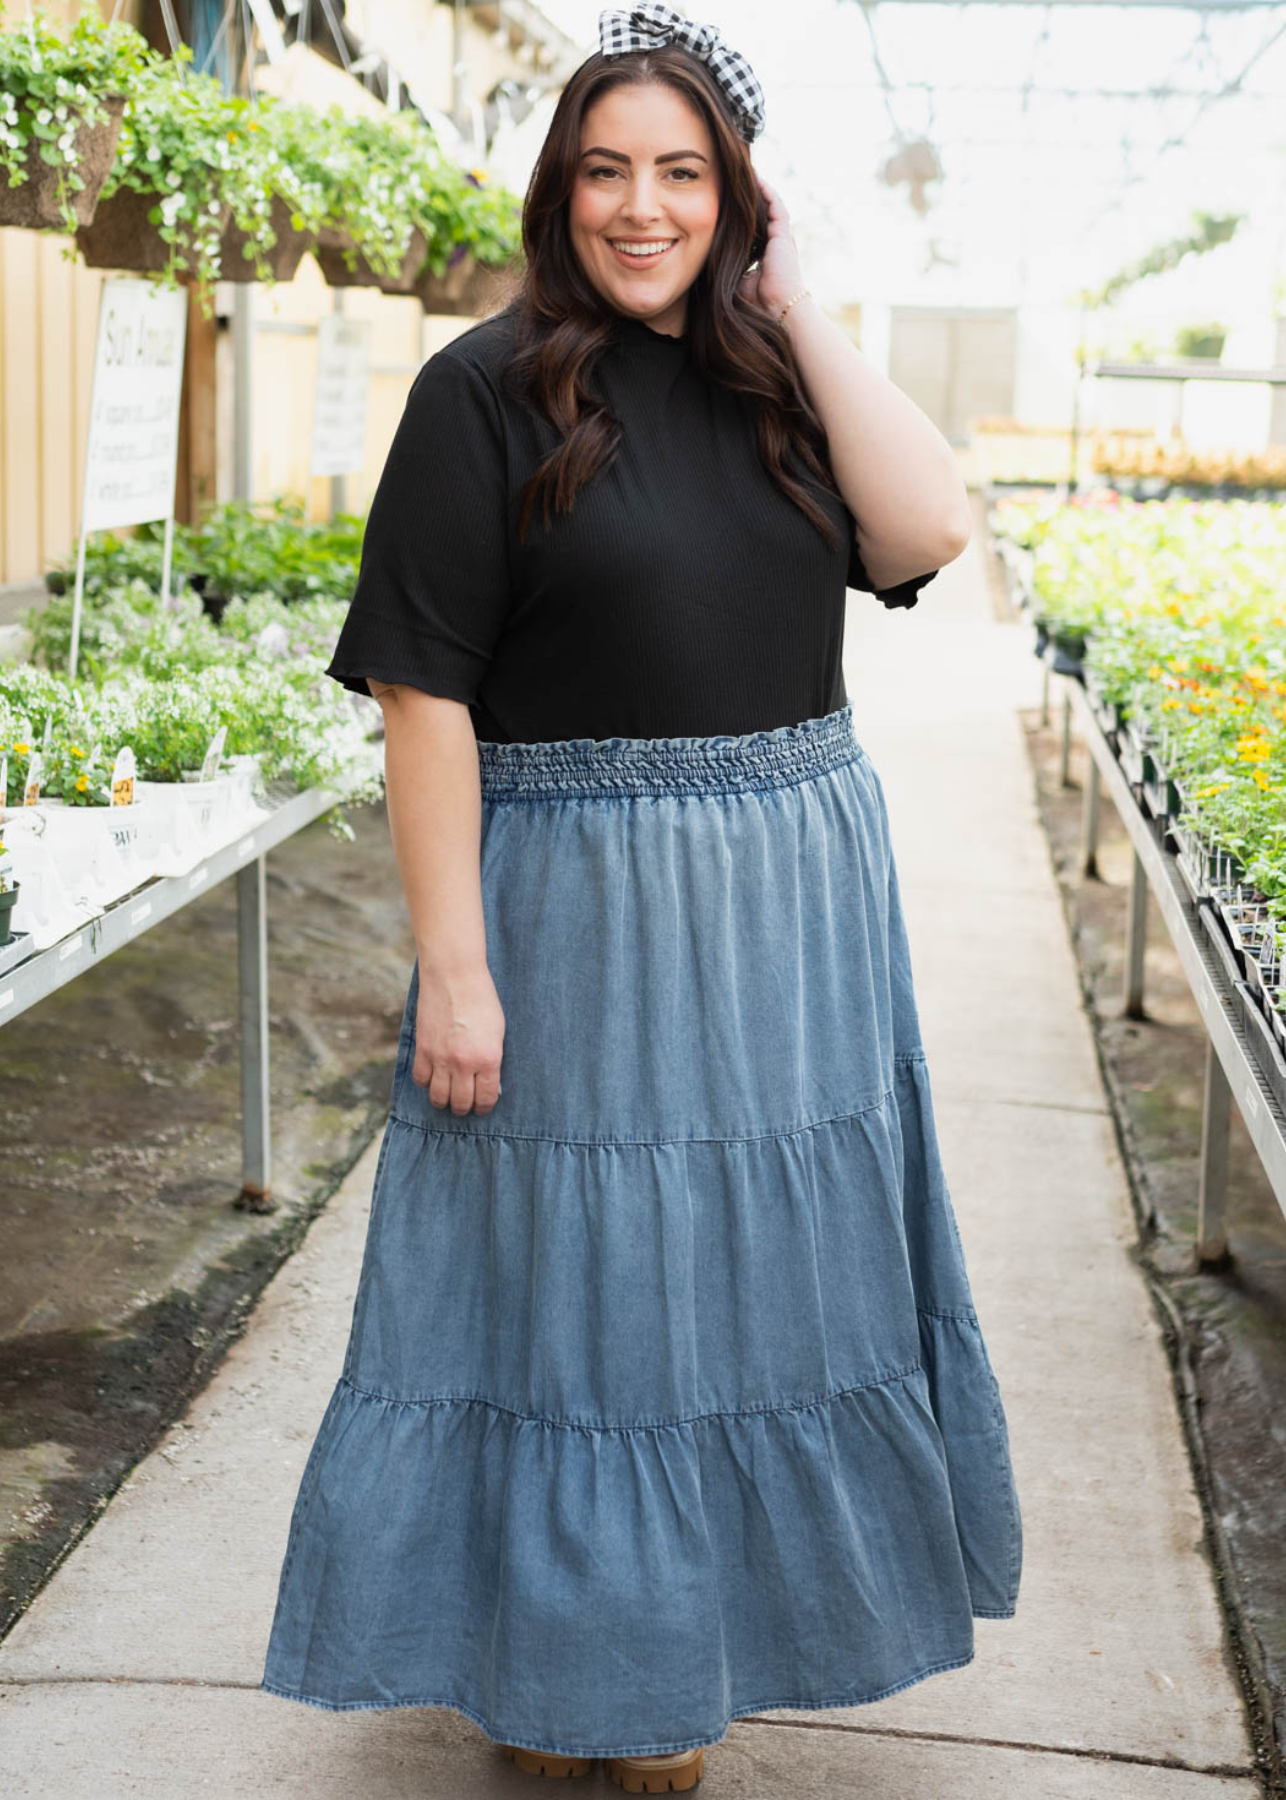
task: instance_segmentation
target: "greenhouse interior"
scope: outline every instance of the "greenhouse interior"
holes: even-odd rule
[[[1286,0],[723,0],[714,12],[532,0],[2,0],[0,37],[0,1079],[8,1168],[0,1210],[0,1784],[13,1796],[507,1796],[543,1774],[631,1791],[1126,1800],[1286,1799]]]

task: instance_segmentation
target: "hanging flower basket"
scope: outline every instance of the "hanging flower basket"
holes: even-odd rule
[[[390,277],[374,268],[346,232],[330,227],[323,227],[319,234],[315,252],[325,280],[332,287],[375,287],[387,292],[410,293],[427,251],[427,242],[418,228],[413,228],[400,270]],[[353,264],[350,268],[347,257],[351,255]]]
[[[31,229],[67,231],[70,227],[60,201],[61,167],[49,164],[41,156],[42,141],[33,137],[26,149],[24,182],[11,186],[0,174],[0,225]],[[69,188],[67,198],[76,226],[87,225],[94,215],[99,195],[114,162],[125,102],[123,94],[104,95],[100,102],[110,116],[103,122],[81,124],[76,130],[73,155],[68,158],[83,185],[79,189]]]
[[[497,309],[505,301],[517,264],[491,265],[478,263],[472,251],[467,251],[440,276],[426,269],[416,282],[413,291],[420,300],[424,313],[481,317]]]
[[[180,272],[198,274],[195,254],[185,246],[168,243],[148,215],[161,201],[161,194],[122,187],[106,199],[100,201],[91,224],[77,228],[76,241],[89,267],[159,274],[167,269],[173,260]],[[221,229],[226,225],[232,208],[225,201],[218,222]]]
[[[317,243],[316,231],[293,228],[291,207],[279,194],[272,194],[268,223],[276,241],[270,245],[255,239],[254,234],[244,231],[231,218],[225,228],[221,240],[220,279],[247,284],[267,277],[274,281],[289,281],[293,279],[305,254],[314,249]]]

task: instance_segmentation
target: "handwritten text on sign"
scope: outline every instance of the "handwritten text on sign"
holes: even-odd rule
[[[318,355],[310,470],[312,476],[333,476],[359,472],[364,468],[369,381],[370,322],[327,313],[318,323]]]
[[[88,531],[167,518],[173,505],[179,412],[187,312],[186,293],[162,290],[145,281],[112,279],[105,283],[99,322],[88,447],[83,528]]]

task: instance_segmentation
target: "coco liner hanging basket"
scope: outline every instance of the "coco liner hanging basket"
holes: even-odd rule
[[[247,284],[259,280],[261,268],[275,281],[289,281],[293,279],[305,254],[317,247],[317,234],[311,230],[293,228],[291,206],[278,194],[272,194],[268,224],[276,240],[273,244],[255,243],[254,234],[243,231],[231,218],[225,227],[221,241],[220,260],[220,279]]]
[[[507,300],[520,267],[519,259],[500,265],[479,263],[471,251],[467,251],[440,276],[427,269],[417,279],[412,290],[420,300],[424,313],[483,317],[499,309]]]
[[[100,101],[110,116],[102,122],[82,122],[75,132],[74,151],[67,161],[84,184],[78,189],[68,188],[67,199],[77,226],[87,225],[94,217],[99,195],[114,162],[125,103],[124,95],[104,95]],[[47,162],[41,157],[42,140],[33,137],[26,148],[24,181],[10,186],[6,176],[0,172],[0,225],[31,229],[67,231],[68,225],[59,202],[60,167]]]
[[[193,275],[199,273],[195,253],[188,245],[168,243],[148,215],[163,199],[155,190],[143,192],[123,186],[106,199],[100,201],[90,225],[77,228],[76,241],[89,267],[157,274],[169,268],[172,257],[180,270]],[[231,213],[230,203],[223,202],[219,228],[226,227]]]
[[[427,243],[421,231],[413,227],[400,267],[389,276],[375,269],[355,244],[347,232],[324,226],[319,235],[315,253],[325,280],[332,287],[375,287],[389,293],[410,293],[427,252]],[[352,256],[353,266],[349,266],[348,255]]]

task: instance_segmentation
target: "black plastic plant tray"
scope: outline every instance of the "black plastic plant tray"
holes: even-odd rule
[[[1245,981],[1245,954],[1229,942],[1224,924],[1213,902],[1207,897],[1198,903],[1198,916],[1215,953],[1230,989]]]
[[[1286,1113],[1286,1058],[1277,1040],[1272,1026],[1259,1006],[1251,989],[1243,982],[1238,982],[1236,989],[1246,1034],[1250,1042],[1252,1053],[1280,1107]]]

